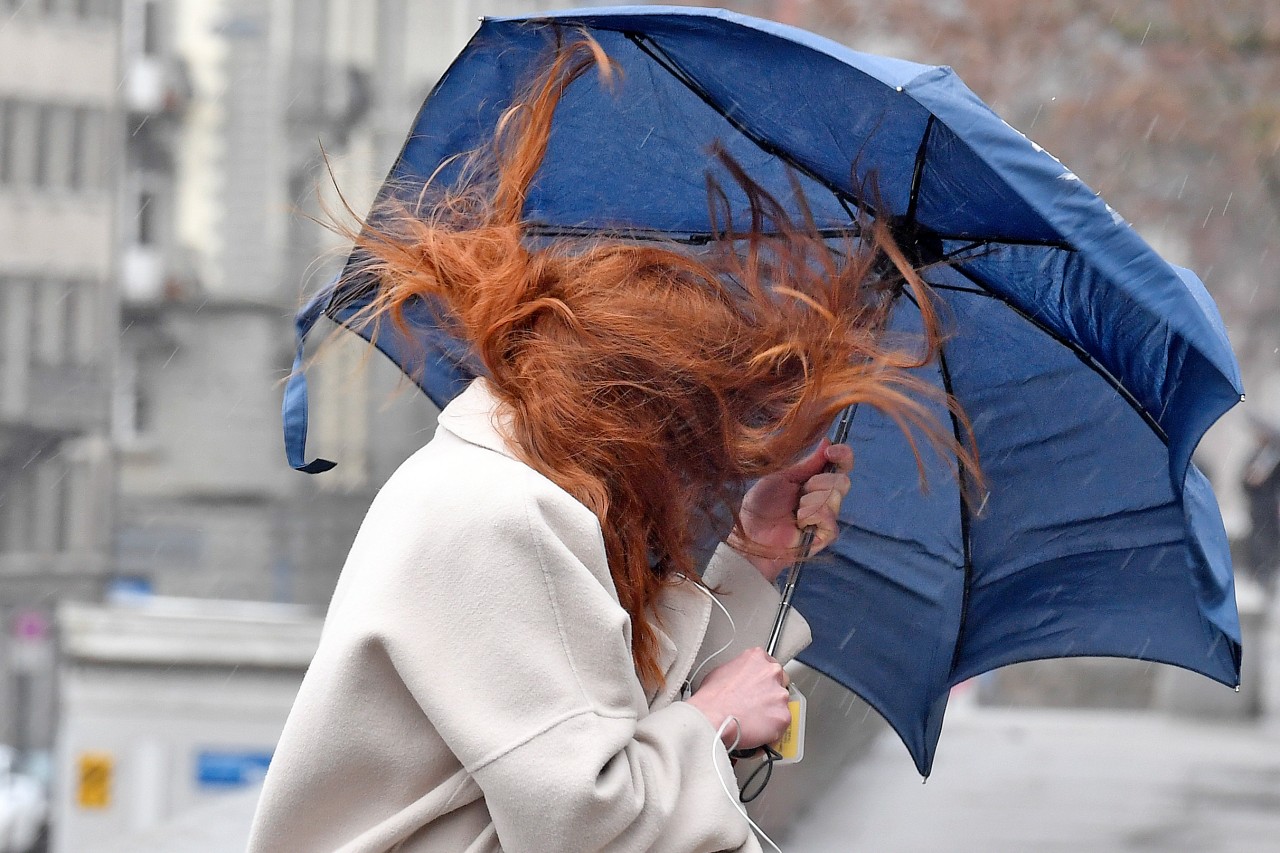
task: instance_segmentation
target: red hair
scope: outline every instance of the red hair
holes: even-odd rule
[[[716,514],[733,513],[742,484],[792,465],[826,430],[843,407],[871,404],[895,419],[911,441],[914,430],[955,452],[971,471],[973,459],[920,400],[941,395],[907,371],[935,358],[940,326],[927,288],[880,222],[862,223],[861,237],[834,248],[820,237],[806,212],[798,223],[726,154],[718,159],[750,200],[751,224],[735,233],[725,192],[709,179],[709,198],[715,229],[731,236],[701,256],[675,244],[612,240],[529,240],[522,217],[526,193],[544,157],[556,106],[565,89],[592,66],[609,76],[613,67],[597,43],[586,36],[557,51],[536,83],[501,120],[492,147],[470,158],[459,183],[444,189],[430,185],[411,203],[388,196],[353,236],[360,260],[354,273],[378,282],[366,322],[391,321],[406,330],[405,309],[421,300],[437,307],[444,326],[471,346],[496,396],[511,409],[514,452],[594,512],[600,521],[611,574],[621,603],[631,617],[636,672],[650,688],[662,682],[651,608],[664,585],[699,576],[692,554]],[[884,330],[893,297],[905,287],[920,307],[925,333],[909,344],[891,345]],[[963,424],[963,412],[945,400]]]

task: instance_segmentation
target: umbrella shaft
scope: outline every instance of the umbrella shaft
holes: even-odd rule
[[[804,529],[800,545],[800,556],[791,566],[783,589],[781,602],[767,647],[766,652],[771,656],[775,654],[788,615],[791,609],[791,603],[803,565],[803,561],[807,558],[814,539],[816,528],[811,526]]]
[[[791,603],[804,562],[809,556],[817,528],[811,526],[804,529],[799,547],[799,556],[790,568],[782,594],[782,598],[766,651],[771,657],[775,654],[788,615],[791,609]],[[846,441],[850,428],[853,415],[857,404],[847,407],[843,410],[835,428],[835,434],[832,439],[832,444],[841,444]],[[823,470],[827,473],[837,470],[836,464],[828,463]]]

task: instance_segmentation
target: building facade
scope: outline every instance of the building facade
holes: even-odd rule
[[[397,0],[124,0],[123,54],[127,73],[126,239],[122,251],[123,332],[116,395],[119,492],[114,550],[116,571],[166,594],[325,604],[361,517],[379,484],[434,431],[434,408],[377,354],[347,334],[335,335],[312,370],[312,450],[339,462],[336,470],[311,479],[284,466],[279,431],[281,384],[291,365],[291,319],[305,294],[326,283],[340,266],[345,242],[324,225],[365,211],[397,154],[422,100],[478,25],[479,16],[551,9],[551,2],[457,0],[427,3]]]
[[[37,2],[0,1],[0,623],[0,739],[26,752],[47,750],[52,737],[51,623],[54,603],[61,597],[98,597],[109,570],[113,454],[109,439],[110,393],[118,321],[115,270],[118,244],[117,161],[122,136],[119,118],[119,9],[111,0],[49,0]]]

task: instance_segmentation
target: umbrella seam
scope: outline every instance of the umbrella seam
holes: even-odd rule
[[[956,263],[952,268],[982,289],[980,295],[996,300],[1007,306],[1019,316],[1072,352],[1088,367],[1115,389],[1130,407],[1134,409],[1157,437],[1168,447],[1170,440],[1168,434],[1151,413],[1147,411],[1128,388],[1091,354],[1058,332],[1037,319],[1005,296],[987,287],[974,272]]]

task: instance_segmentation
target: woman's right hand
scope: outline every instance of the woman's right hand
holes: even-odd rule
[[[751,749],[776,741],[790,724],[788,677],[781,665],[760,647],[747,650],[734,659],[712,670],[706,677],[698,690],[686,701],[702,712],[718,731],[729,716],[737,720],[737,727],[730,722],[721,735],[727,748],[735,746],[739,749]]]

